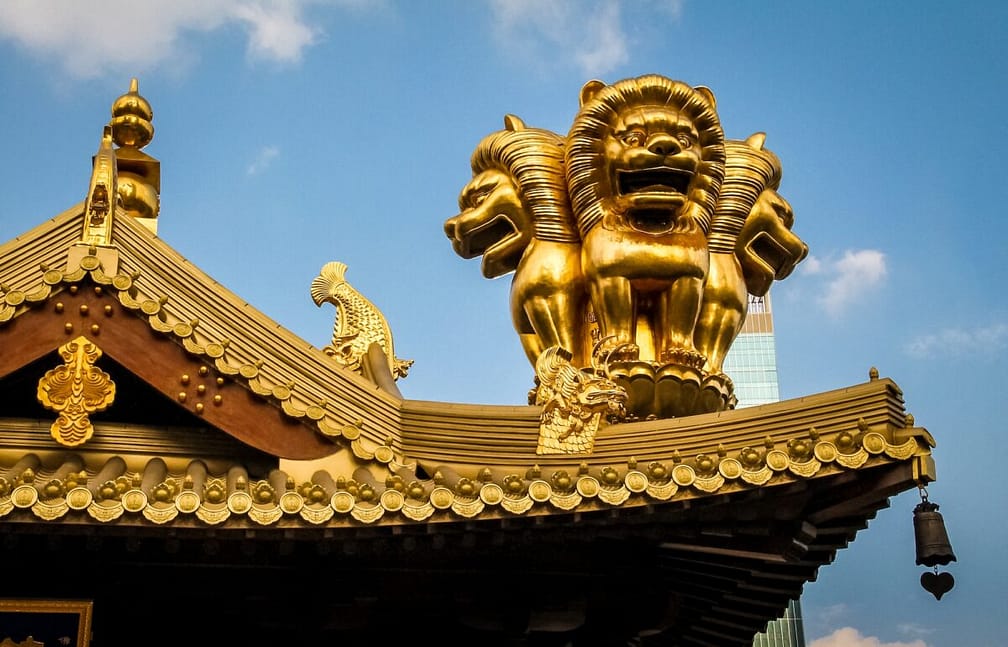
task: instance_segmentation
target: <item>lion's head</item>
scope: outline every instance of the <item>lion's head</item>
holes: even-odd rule
[[[809,250],[808,245],[791,231],[794,221],[794,214],[790,203],[779,194],[774,185],[761,193],[744,224],[735,245],[735,253],[742,267],[748,293],[758,296],[765,295],[773,281],[786,278],[807,255]]]
[[[526,127],[519,118],[508,114],[505,118],[505,129],[490,134],[477,145],[471,160],[473,178],[461,191],[459,199],[460,213],[445,222],[444,228],[456,252],[465,259],[483,255],[482,270],[484,277],[493,278],[515,270],[532,237],[560,242],[574,242],[578,240],[567,196],[563,163],[563,138],[548,130]]]
[[[653,234],[700,229],[707,233],[724,173],[725,154],[723,134],[712,93],[706,88],[698,88],[657,75],[649,75],[608,84],[593,80],[582,88],[581,106],[569,134],[566,154],[567,174],[572,204],[582,236],[610,214],[614,214],[625,226],[643,233]]]
[[[763,190],[753,205],[738,235],[735,245],[735,253],[742,266],[748,293],[759,296],[766,294],[773,280],[781,280],[790,275],[798,264],[808,256],[809,247],[803,240],[791,231],[794,224],[794,213],[791,205],[778,191],[782,177],[782,167],[779,159],[771,154],[772,172]]]

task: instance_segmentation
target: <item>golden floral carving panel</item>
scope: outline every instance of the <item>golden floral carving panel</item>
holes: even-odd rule
[[[95,365],[104,352],[94,343],[82,335],[59,347],[59,352],[64,361],[64,365],[48,371],[39,381],[37,393],[38,400],[47,408],[59,413],[57,419],[51,426],[52,437],[61,444],[70,447],[81,445],[93,435],[94,431],[89,415],[106,409],[113,403],[115,396],[115,385],[110,376]]]

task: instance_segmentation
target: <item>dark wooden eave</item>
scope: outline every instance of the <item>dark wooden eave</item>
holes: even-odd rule
[[[691,505],[667,504],[595,512],[465,521],[445,519],[410,527],[370,527],[352,524],[313,529],[284,522],[267,528],[251,522],[218,530],[193,521],[163,527],[77,523],[79,512],[57,524],[39,524],[26,509],[0,517],[6,581],[16,583],[16,594],[94,598],[97,608],[116,610],[95,616],[94,631],[108,645],[159,628],[149,644],[174,644],[201,626],[201,640],[240,641],[328,640],[338,644],[360,644],[377,636],[408,635],[422,629],[443,645],[668,646],[691,645],[746,646],[818,574],[913,476],[905,463],[797,483],[767,491],[757,490],[695,500]],[[184,622],[163,623],[166,612],[185,618]],[[252,616],[248,605],[263,605]]]

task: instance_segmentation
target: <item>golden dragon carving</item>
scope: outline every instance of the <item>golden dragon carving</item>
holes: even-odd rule
[[[536,386],[529,394],[530,404],[541,406],[539,439],[537,446],[537,454],[592,452],[595,437],[601,424],[621,421],[626,417],[627,391],[615,382],[608,368],[609,357],[619,349],[606,344],[612,339],[606,339],[596,345],[592,360],[592,367],[579,369],[571,363],[572,353],[559,346],[553,346],[545,350],[538,356],[536,364]]]

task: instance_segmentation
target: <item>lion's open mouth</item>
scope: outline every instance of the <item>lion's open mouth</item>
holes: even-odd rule
[[[746,247],[750,253],[767,267],[772,270],[775,278],[779,280],[787,277],[799,262],[804,259],[808,251],[807,247],[796,237],[791,237],[794,241],[781,241],[766,232],[759,232]]]
[[[686,194],[693,176],[693,172],[667,167],[657,167],[640,170],[622,170],[617,172],[618,191],[622,194],[647,193],[665,193],[672,192],[680,194]]]
[[[680,210],[685,201],[694,175],[691,171],[662,166],[637,170],[618,170],[616,174],[617,190],[627,201],[626,218],[630,225],[638,231],[653,234],[668,232],[673,226]]]
[[[631,225],[638,231],[657,234],[668,231],[672,227],[674,219],[675,213],[667,209],[635,209],[628,213],[627,217]]]
[[[758,258],[768,266],[773,272],[776,278],[780,278],[791,258],[787,249],[771,236],[765,232],[760,232],[755,237],[748,245],[754,256]]]
[[[621,389],[602,389],[587,392],[583,394],[586,404],[596,407],[605,405],[612,401],[618,402],[626,400],[626,392]]]
[[[463,240],[466,254],[472,257],[483,255],[489,248],[518,234],[518,230],[512,221],[505,216],[499,214],[485,224],[478,227],[467,233]]]

